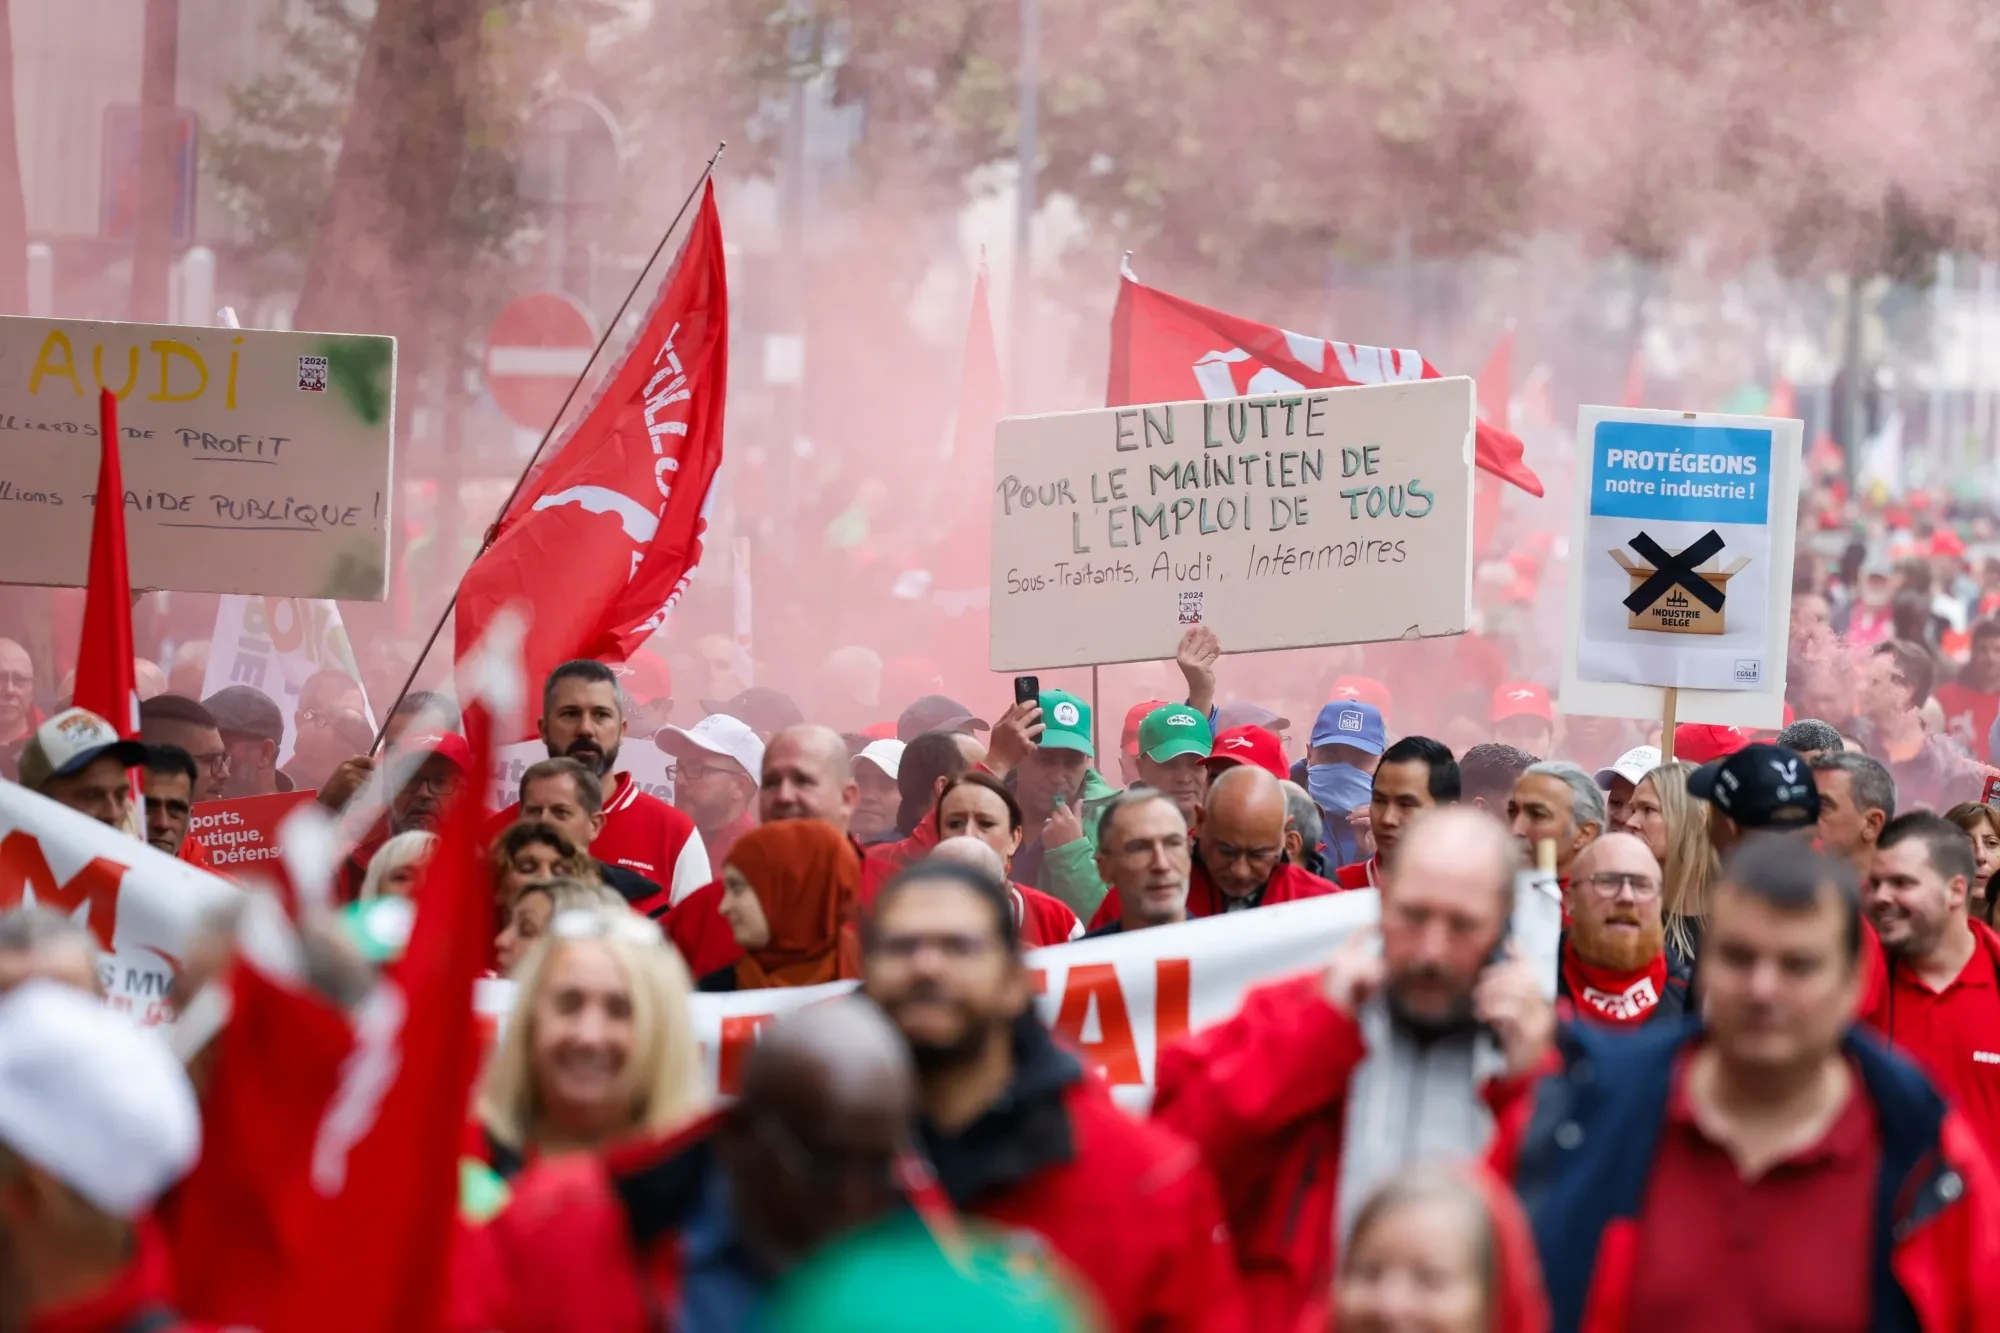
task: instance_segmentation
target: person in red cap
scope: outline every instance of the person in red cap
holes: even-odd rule
[[[1396,849],[1405,825],[1420,811],[1458,802],[1461,793],[1459,768],[1449,750],[1435,740],[1420,736],[1404,737],[1384,751],[1373,776],[1370,809],[1370,823],[1376,850],[1370,858],[1337,868],[1333,879],[1341,889],[1379,888],[1383,872],[1393,868]]]
[[[1227,768],[1242,764],[1260,767],[1282,781],[1288,779],[1290,771],[1280,737],[1263,726],[1247,725],[1223,731],[1215,737],[1210,755],[1203,762],[1212,780]]]
[[[1674,760],[1698,766],[1718,761],[1735,753],[1752,743],[1753,737],[1748,730],[1736,727],[1702,724],[1681,724],[1674,729]]]
[[[1145,700],[1133,705],[1126,714],[1122,729],[1119,756],[1121,786],[1130,787],[1141,782],[1138,766],[1139,744],[1138,739],[1140,726],[1153,711],[1168,706],[1165,700]]]
[[[1554,750],[1554,713],[1546,689],[1532,682],[1513,681],[1500,684],[1492,696],[1489,720],[1495,740],[1539,756],[1550,756]]]

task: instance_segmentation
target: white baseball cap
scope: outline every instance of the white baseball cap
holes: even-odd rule
[[[655,734],[655,743],[662,750],[678,759],[692,749],[734,760],[752,780],[761,779],[765,745],[745,722],[727,714],[713,713],[704,717],[691,727],[666,726]]]
[[[1661,765],[1661,755],[1660,748],[1650,745],[1642,745],[1632,748],[1623,754],[1610,766],[1597,771],[1594,778],[1600,788],[1608,791],[1616,777],[1635,784]]]
[[[73,775],[105,755],[115,755],[127,769],[145,764],[148,748],[140,742],[122,740],[113,725],[94,712],[75,706],[46,719],[23,748],[19,763],[20,785],[37,791],[54,777]]]
[[[138,1217],[196,1164],[201,1140],[200,1113],[188,1078],[158,1031],[139,1028],[92,997],[51,981],[30,981],[0,998],[0,1142],[111,1216],[127,1219]]]
[[[892,781],[897,779],[900,760],[906,747],[903,741],[892,739],[878,739],[872,741],[854,756],[856,762],[865,761],[872,763]]]

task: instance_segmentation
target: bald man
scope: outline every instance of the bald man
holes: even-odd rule
[[[747,1054],[735,1103],[664,1139],[605,1155],[579,1154],[547,1158],[515,1178],[510,1206],[472,1233],[452,1297],[448,1326],[531,1333],[652,1328],[731,1330],[755,1326],[767,1292],[808,1251],[899,1206],[897,1162],[908,1153],[918,1101],[911,1054],[878,1008],[863,999],[841,998],[796,1011],[771,1025]]]
[[[1525,1113],[1534,1079],[1553,1047],[1557,1019],[1531,966],[1513,955],[1498,957],[1512,911],[1515,852],[1508,830],[1484,810],[1460,806],[1421,811],[1403,830],[1396,861],[1382,884],[1380,930],[1350,934],[1320,973],[1254,988],[1234,1017],[1171,1046],[1159,1056],[1153,1115],[1198,1142],[1222,1186],[1244,1273],[1253,1327],[1292,1327],[1302,1309],[1323,1297],[1324,1276],[1359,1207],[1376,1187],[1411,1165],[1483,1154],[1498,1124]],[[1292,1238],[1275,1256],[1267,1238],[1282,1232]]]
[[[1577,856],[1565,894],[1569,923],[1561,944],[1558,999],[1567,1001],[1577,1018],[1604,1026],[1633,1027],[1659,1019],[1670,1022],[1685,1013],[1691,968],[1689,961],[1671,957],[1665,947],[1663,884],[1660,866],[1642,838],[1618,831],[1600,836]]]
[[[1008,880],[1005,862],[991,845],[976,836],[961,835],[940,840],[924,860],[959,865],[979,871],[1004,887],[1012,898],[1014,915],[1024,948],[1038,948],[1083,938],[1083,926],[1068,906],[1051,895]]]
[[[1254,765],[1239,765],[1226,769],[1208,788],[1194,827],[1194,856],[1186,914],[1197,918],[1319,896],[1336,891],[1336,885],[1289,862],[1285,855],[1287,833],[1291,827],[1286,796],[1278,779]]]
[[[804,724],[776,731],[765,745],[759,792],[759,815],[763,824],[795,819],[821,819],[847,834],[858,793],[847,749],[839,734],[824,726]],[[698,978],[733,965],[743,954],[719,912],[724,889],[719,879],[681,899],[663,919],[663,928]],[[857,858],[864,858],[864,851],[849,838]]]

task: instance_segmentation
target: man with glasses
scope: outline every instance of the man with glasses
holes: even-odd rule
[[[1558,994],[1582,1021],[1618,1027],[1634,1026],[1660,1019],[1671,1022],[1685,1012],[1691,968],[1689,962],[1671,956],[1664,946],[1662,879],[1659,866],[1643,840],[1629,833],[1608,833],[1592,843],[1577,857],[1565,897],[1570,923],[1561,943]]]
[[[35,681],[33,662],[24,647],[10,639],[0,639],[0,767],[10,779],[18,772],[18,757],[30,734],[42,719],[34,701]]]
[[[377,822],[374,833],[356,846],[342,862],[337,875],[336,895],[342,903],[355,901],[365,880],[368,863],[383,844],[396,835],[413,831],[437,833],[450,802],[468,779],[473,762],[467,740],[453,731],[406,736],[400,749],[402,754],[423,756],[411,777],[391,795],[386,818]]]
[[[186,752],[196,764],[197,776],[192,800],[198,803],[222,798],[231,774],[231,757],[213,716],[196,700],[172,694],[163,694],[143,701],[140,706],[140,740],[148,746],[173,746]]]
[[[332,667],[314,673],[301,684],[293,724],[293,754],[284,772],[297,790],[317,790],[351,757],[368,753],[375,733],[367,720],[365,699],[360,685],[344,671]]]
[[[1024,962],[1011,899],[1001,881],[971,867],[927,859],[903,871],[883,888],[863,929],[863,990],[899,1028],[914,1057],[919,1082],[920,1140],[952,1205],[991,1226],[1028,1233],[1095,1289],[1110,1329],[1182,1333],[1241,1329],[1236,1273],[1214,1183],[1196,1154],[1175,1133],[1129,1118],[1078,1058],[1055,1042],[1034,1012],[1035,984]]]
[[[1335,885],[1290,863],[1285,855],[1290,820],[1285,794],[1277,779],[1261,769],[1242,764],[1218,775],[1207,792],[1195,826],[1194,863],[1187,906],[1188,916],[1198,918],[1323,895],[1335,891]]]

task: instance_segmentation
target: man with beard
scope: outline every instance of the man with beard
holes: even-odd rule
[[[852,775],[850,755],[841,736],[827,727],[804,723],[774,733],[764,747],[758,810],[762,824],[791,819],[821,819],[847,835],[858,792]],[[698,978],[732,965],[743,955],[720,911],[724,887],[719,878],[677,902],[664,918],[663,929]],[[849,844],[858,860],[864,855],[849,836]]]
[[[1966,1116],[1990,1155],[2000,1155],[2000,937],[1985,922],[1970,918],[1966,904],[1975,869],[1973,848],[1965,832],[1939,815],[1915,811],[1895,818],[1882,830],[1863,899],[1887,959],[1887,980],[1882,995],[1859,1017],[1882,1033],[1891,1045],[1912,1055]]]
[[[1583,1021],[1613,1026],[1631,1026],[1660,1019],[1675,1020],[1685,1011],[1691,968],[1687,962],[1669,957],[1664,945],[1661,869],[1643,840],[1629,833],[1604,833],[1577,858],[1565,899],[1569,922],[1559,950],[1558,994]]]
[[[1555,1329],[1614,1328],[1634,1333],[1778,1329],[1964,1331],[1989,1327],[2000,1300],[2000,1181],[1972,1129],[1913,1065],[1858,1032],[1853,1024],[1860,981],[1861,917],[1852,871],[1792,839],[1760,836],[1727,860],[1712,891],[1702,944],[1700,1019],[1611,1033],[1581,1023],[1564,1032],[1563,1068],[1540,1081],[1515,1180],[1541,1254]]]
[[[1304,1311],[1323,1300],[1340,1239],[1373,1189],[1411,1164],[1478,1155],[1526,1116],[1530,1087],[1551,1052],[1557,1020],[1530,965],[1501,951],[1512,909],[1516,853],[1505,828],[1483,811],[1449,806],[1422,814],[1404,832],[1396,862],[1382,887],[1380,931],[1356,931],[1320,972],[1253,988],[1235,1016],[1171,1045],[1159,1055],[1153,1117],[1196,1141],[1221,1185],[1254,1329],[1295,1329]]]
[[[1201,1333],[1242,1329],[1236,1276],[1212,1181],[1195,1153],[1177,1135],[1131,1119],[1113,1103],[1104,1084],[1053,1040],[1033,1011],[1034,993],[1008,894],[999,881],[967,867],[924,860],[886,884],[863,930],[863,991],[887,1013],[910,1047],[918,1071],[921,1141],[952,1204],[983,1222],[1036,1236],[1092,1286],[1113,1330]]]
[[[389,797],[389,808],[373,830],[343,860],[336,877],[336,894],[341,903],[356,901],[366,877],[368,864],[382,845],[398,834],[415,831],[436,833],[449,803],[468,779],[473,762],[466,739],[453,731],[404,736],[400,755],[419,760],[407,781]]]
[[[1376,850],[1371,858],[1340,867],[1332,878],[1343,889],[1378,887],[1384,871],[1391,865],[1404,827],[1421,811],[1460,800],[1460,771],[1449,750],[1437,741],[1420,735],[1403,738],[1384,751],[1373,775],[1369,809],[1371,833]]]
[[[201,1115],[186,1074],[160,1037],[69,986],[38,979],[0,996],[0,1329],[76,1333],[175,1333],[188,1327],[169,1308],[170,1265],[159,1230],[145,1222],[156,1200],[193,1166],[200,1149]]]
[[[907,1203],[910,1124],[916,1104],[909,1053],[875,1005],[845,996],[786,1015],[764,1031],[745,1057],[738,1095],[728,1106],[658,1140],[627,1145],[610,1153],[554,1154],[516,1177],[507,1209],[467,1235],[454,1265],[454,1286],[443,1326],[455,1333],[640,1333],[669,1328],[685,1333],[734,1333],[759,1326],[769,1292],[808,1252]]]
[[[1976,623],[1971,630],[1970,658],[1954,680],[1938,686],[1934,694],[1944,714],[1946,734],[1956,740],[1982,762],[1992,762],[1992,736],[2000,716],[2000,620],[1987,619]]]
[[[1089,932],[1091,938],[1186,921],[1191,869],[1189,831],[1177,803],[1165,794],[1139,786],[1120,793],[1101,811],[1097,836],[1097,869],[1119,907],[1117,918]]]
[[[246,685],[229,685],[202,701],[202,706],[214,720],[230,759],[223,796],[236,797],[273,794],[294,789],[291,780],[276,767],[284,736],[284,720],[276,703],[259,689]]]
[[[550,758],[569,757],[591,769],[608,788],[603,808],[604,827],[591,851],[599,860],[635,871],[663,890],[669,903],[678,904],[709,881],[709,856],[692,818],[642,789],[627,774],[613,772],[627,727],[615,672],[599,661],[580,659],[563,663],[550,672],[544,687],[538,731]],[[518,804],[499,816],[499,826],[511,825],[518,816]]]

